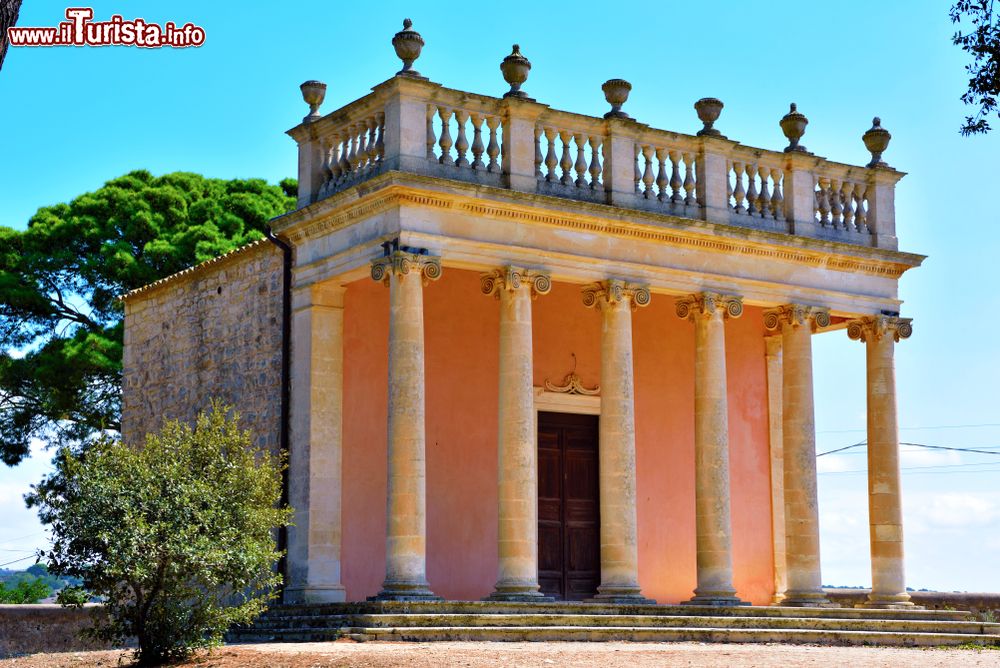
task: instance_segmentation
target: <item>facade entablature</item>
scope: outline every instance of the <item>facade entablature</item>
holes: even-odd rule
[[[299,284],[364,276],[368,262],[382,253],[381,244],[397,237],[407,246],[426,248],[440,256],[445,266],[481,270],[505,263],[544,268],[557,280],[583,283],[617,275],[647,282],[655,292],[682,294],[707,288],[738,291],[750,304],[769,305],[797,299],[824,305],[844,315],[898,310],[897,285],[900,274],[921,263],[923,256],[773,232],[565,199],[393,171],[274,221],[274,231],[296,247],[296,277]]]

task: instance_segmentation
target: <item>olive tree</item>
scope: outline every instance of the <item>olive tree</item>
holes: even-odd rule
[[[41,521],[52,529],[53,546],[42,554],[52,573],[80,577],[86,590],[104,598],[107,615],[89,632],[100,639],[118,641],[133,637],[139,642],[136,657],[139,665],[154,665],[188,656],[194,649],[218,644],[229,625],[252,621],[274,596],[282,578],[273,568],[281,554],[274,543],[273,528],[289,524],[291,509],[280,506],[283,460],[251,447],[250,433],[239,430],[237,415],[216,403],[191,426],[172,420],[138,448],[113,439],[100,440],[80,455],[64,448],[57,458],[56,471],[33,488],[27,503],[38,508]]]

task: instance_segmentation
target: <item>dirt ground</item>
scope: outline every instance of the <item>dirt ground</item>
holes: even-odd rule
[[[923,668],[982,666],[1000,666],[1000,649],[922,649],[733,644],[679,643],[554,643],[487,643],[465,642],[413,643],[363,642],[231,645],[200,655],[182,666],[202,668],[318,668],[352,666],[371,668],[420,668],[500,666],[504,668],[549,668],[562,667],[637,668],[675,666],[698,668],[780,666],[784,668],[849,666],[853,668],[881,668],[889,666],[919,666]],[[0,668],[44,668],[125,667],[131,663],[120,650],[36,655],[0,660]]]

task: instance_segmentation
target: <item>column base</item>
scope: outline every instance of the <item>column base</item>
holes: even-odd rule
[[[866,602],[854,605],[856,608],[877,609],[891,609],[914,610],[924,609],[923,606],[918,606],[911,602],[909,594],[869,594]]]
[[[692,599],[681,602],[680,605],[689,606],[733,607],[742,606],[750,606],[751,603],[742,600],[735,596],[696,595]]]
[[[638,587],[613,587],[599,586],[597,594],[584,602],[592,603],[622,605],[656,605],[655,600],[644,597]]]
[[[311,585],[295,587],[286,587],[283,594],[283,601],[287,604],[332,603],[346,602],[346,590],[344,586],[339,585]]]
[[[498,589],[482,600],[489,602],[517,602],[540,603],[551,602],[556,601],[554,597],[548,596],[538,591],[522,590],[500,590]]]
[[[415,602],[425,602],[444,601],[442,597],[438,596],[431,591],[426,583],[415,584],[409,583],[391,583],[387,582],[383,584],[383,589],[377,595],[366,598],[372,602],[392,601]]]
[[[556,599],[551,596],[547,596],[538,590],[538,584],[528,585],[503,585],[497,583],[496,588],[490,595],[483,599],[485,601],[495,601],[509,603],[548,603]]]
[[[829,601],[823,592],[807,591],[798,592],[790,591],[786,591],[785,595],[780,605],[783,607],[837,607]]]

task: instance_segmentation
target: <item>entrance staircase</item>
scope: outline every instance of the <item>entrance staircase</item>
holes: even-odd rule
[[[959,611],[899,610],[875,610],[847,608],[742,607],[736,608],[646,605],[611,605],[584,603],[404,602],[372,602],[275,606],[252,625],[232,629],[227,638],[231,642],[329,641],[345,638],[357,640],[426,641],[626,641],[771,642],[813,644],[911,646],[1000,645],[1000,624],[977,621],[971,613]]]

